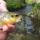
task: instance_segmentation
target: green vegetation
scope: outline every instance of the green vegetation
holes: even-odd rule
[[[4,0],[6,1],[8,10],[11,11],[17,10],[22,8],[25,7],[26,4],[32,4],[33,3],[32,0]]]
[[[7,3],[7,7],[8,9],[13,11],[14,10],[20,9],[21,8],[25,6],[25,0],[5,0]]]
[[[30,4],[34,3],[33,2],[32,0],[25,0],[25,3]]]

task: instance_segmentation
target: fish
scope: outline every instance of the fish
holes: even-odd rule
[[[3,13],[1,14],[0,15],[0,26],[11,24],[15,24],[21,21],[22,17],[23,16],[15,13]]]

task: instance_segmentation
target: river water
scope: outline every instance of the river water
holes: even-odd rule
[[[21,24],[17,24],[17,27],[21,30],[22,30],[26,29],[27,31],[27,33],[29,33],[33,31],[33,27],[32,22],[30,17],[26,16],[25,15],[25,19],[23,18],[21,22]],[[17,13],[22,14],[27,14],[32,11],[32,6],[31,5],[27,5],[26,7],[18,11],[16,11]],[[24,23],[24,21],[25,21],[25,22]]]
[[[14,12],[21,14],[26,14],[32,11],[32,6],[30,5],[28,5],[23,8],[17,11]]]

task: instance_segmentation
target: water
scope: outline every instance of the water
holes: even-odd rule
[[[28,34],[29,33],[33,31],[33,25],[30,17],[27,17],[27,16],[25,17],[25,24],[24,24],[24,19],[23,18],[21,24],[18,24],[17,27],[19,27],[19,29],[22,29],[23,30],[24,28],[26,28]],[[32,6],[28,5],[24,9],[21,9],[22,10],[16,11],[17,13],[20,13],[20,14],[27,14],[32,11]],[[25,26],[24,25],[25,25]],[[30,31],[29,31],[30,30]]]
[[[21,14],[26,14],[32,11],[32,6],[30,5],[25,6],[24,8],[14,12]]]

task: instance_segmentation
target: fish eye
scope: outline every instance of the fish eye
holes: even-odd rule
[[[19,15],[16,15],[17,18]]]

